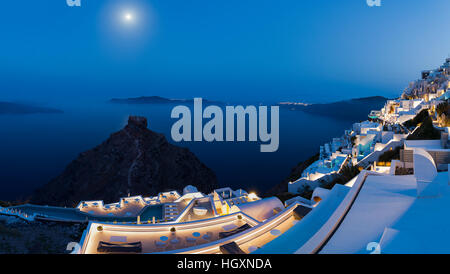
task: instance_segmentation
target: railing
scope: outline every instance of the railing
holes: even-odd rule
[[[14,209],[12,210],[8,208],[0,207],[0,213],[1,215],[12,216],[20,218],[27,221],[34,221],[36,214],[30,214],[24,213],[19,210]]]
[[[184,209],[178,216],[174,221],[171,222],[176,223],[177,223],[181,221],[184,217],[190,210],[193,206],[195,202],[196,199],[192,199],[189,203]]]
[[[235,242],[239,245],[242,245],[253,240],[266,233],[270,231],[285,221],[292,216],[292,212],[300,203],[294,203],[287,207],[286,209],[262,223],[258,223],[254,219],[242,212],[234,213],[235,214],[242,214],[244,219],[248,222],[252,220],[258,224],[251,228],[232,236],[209,243],[188,248],[163,252],[162,253],[192,254],[203,254],[220,253],[220,246],[231,242]]]

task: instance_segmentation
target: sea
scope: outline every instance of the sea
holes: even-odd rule
[[[178,146],[187,147],[205,164],[214,171],[222,187],[228,186],[234,189],[242,188],[250,192],[261,194],[280,182],[289,175],[292,168],[319,151],[319,146],[344,133],[344,130],[349,129],[354,121],[337,120],[332,117],[313,115],[280,107],[279,120],[280,124],[279,137],[279,147],[276,152],[266,153],[260,152],[260,142],[174,142],[171,137],[171,127],[176,120],[170,117],[173,106],[169,104],[131,105],[94,101],[81,104],[67,104],[62,107],[63,113],[56,114],[0,115],[0,200],[14,200],[24,198],[34,190],[59,175],[70,162],[80,153],[96,146],[108,138],[110,134],[121,129],[126,125],[129,115],[145,116],[148,120],[148,126],[150,130],[164,134],[169,142]]]

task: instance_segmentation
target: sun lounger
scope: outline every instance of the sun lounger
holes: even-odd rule
[[[194,207],[193,210],[194,214],[198,216],[202,216],[206,215],[208,211],[207,208],[202,207],[198,206]]]
[[[212,239],[213,233],[211,232],[207,232],[207,233],[202,236],[202,238],[207,241],[208,241]]]
[[[223,245],[219,247],[222,254],[247,254],[235,243],[237,242],[230,242],[230,243]]]
[[[233,230],[225,232],[221,232],[219,233],[219,237],[220,239],[228,237],[239,233],[247,229],[251,228],[252,227],[248,224],[245,224]]]
[[[142,243],[140,242],[126,243],[112,243],[101,241],[100,241],[96,251],[100,252],[121,253],[126,253],[130,252],[135,253],[141,253],[142,251]]]

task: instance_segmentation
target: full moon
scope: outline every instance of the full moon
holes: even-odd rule
[[[128,22],[133,20],[133,14],[132,14],[128,12],[124,14],[124,17],[125,21],[129,21]]]

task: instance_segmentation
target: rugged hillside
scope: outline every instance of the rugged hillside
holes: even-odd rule
[[[296,180],[300,178],[304,170],[313,163],[319,159],[319,154],[317,154],[304,161],[299,163],[293,168],[292,168],[291,172],[288,177],[287,177],[279,183],[264,193],[264,197],[276,196],[284,201],[296,195],[288,194],[288,183]]]
[[[73,206],[81,200],[95,200],[100,199],[106,202],[114,202],[129,193],[133,195],[153,195],[165,190],[181,190],[185,186],[189,184],[196,186],[201,192],[208,192],[218,186],[217,179],[214,173],[202,163],[186,148],[181,148],[168,143],[164,135],[153,132],[147,128],[147,120],[143,117],[135,117],[131,116],[125,128],[113,134],[102,144],[81,154],[67,166],[63,173],[35,192],[31,198],[31,203],[40,204]]]

